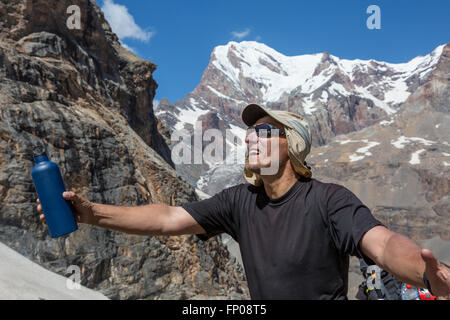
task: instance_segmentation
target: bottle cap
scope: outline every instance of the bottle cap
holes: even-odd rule
[[[34,144],[33,149],[33,154],[34,158],[35,158],[42,155],[46,155],[46,149],[44,144],[42,143],[36,143],[38,144]]]

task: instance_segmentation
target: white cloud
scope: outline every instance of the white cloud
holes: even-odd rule
[[[242,39],[246,37],[250,34],[250,29],[248,28],[242,31],[235,31],[231,32],[232,36],[234,37],[232,38]]]
[[[134,54],[137,55],[137,50],[135,48],[131,47],[126,44],[122,42],[121,41],[121,45],[125,48],[130,51]]]
[[[144,30],[136,24],[134,18],[128,11],[127,7],[117,4],[112,0],[104,0],[102,8],[101,8],[114,33],[116,33],[120,40],[127,38],[132,38],[140,40],[146,42],[154,35],[154,32],[149,32]]]

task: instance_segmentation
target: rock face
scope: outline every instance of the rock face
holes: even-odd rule
[[[137,57],[122,47],[94,1],[83,0],[55,1],[14,0],[0,3],[0,150],[0,241],[43,266],[66,277],[69,265],[78,265],[81,269],[81,284],[100,291],[112,299],[187,299],[199,296],[218,296],[228,298],[248,298],[248,292],[242,270],[217,238],[203,244],[194,236],[168,237],[149,237],[133,236],[98,228],[81,226],[80,230],[66,237],[51,240],[46,227],[39,221],[35,203],[36,195],[30,173],[33,163],[32,146],[42,142],[46,144],[49,158],[59,165],[66,187],[84,195],[92,201],[107,204],[131,206],[152,203],[180,204],[197,199],[194,189],[174,171],[163,126],[153,113],[152,102],[157,86],[152,77],[156,65]],[[69,29],[67,8],[72,5],[80,7],[81,29]]]

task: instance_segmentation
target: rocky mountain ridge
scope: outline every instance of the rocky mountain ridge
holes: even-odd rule
[[[450,111],[450,45],[446,45],[436,66],[425,83],[416,89],[407,99],[395,115],[361,131],[337,137],[330,144],[315,149],[310,159],[317,176],[346,184],[362,198],[379,218],[394,229],[417,240],[429,239],[438,234],[442,240],[450,241],[450,143],[449,139]]]
[[[439,46],[428,55],[415,58],[405,63],[394,64],[372,60],[352,60],[340,59],[326,52],[325,53],[287,57],[261,43],[244,41],[240,43],[232,42],[214,49],[209,63],[198,86],[182,100],[172,103],[163,98],[155,113],[170,131],[186,129],[192,131],[197,121],[202,121],[202,129],[217,128],[226,136],[225,129],[231,130],[238,142],[228,140],[223,144],[231,146],[238,154],[245,151],[243,144],[245,132],[239,117],[241,109],[248,103],[252,102],[260,103],[270,108],[291,111],[305,116],[312,126],[313,146],[323,146],[338,135],[354,132],[383,121],[388,121],[400,111],[402,104],[420,86],[426,83],[441,59],[444,45]],[[227,166],[221,163],[203,165],[185,164],[177,166],[177,170],[200,191],[213,194],[219,190],[213,186],[220,185],[230,186],[240,181],[230,172],[241,170],[242,164]],[[203,142],[204,149],[208,142]]]
[[[231,43],[215,48],[201,82],[185,99],[174,104],[163,102],[156,113],[164,123],[170,122],[172,127],[192,129],[196,120],[219,119],[201,124],[205,128],[232,129],[241,140],[235,149],[245,153],[243,125],[235,117],[246,104],[255,101],[272,108],[296,112],[307,118],[313,129],[313,148],[306,161],[313,167],[313,177],[346,185],[352,190],[388,225],[416,239],[427,239],[437,234],[443,239],[450,240],[450,228],[448,217],[450,210],[449,194],[450,154],[449,133],[450,77],[450,44],[439,46],[431,54],[400,64],[359,60],[351,61],[339,59],[327,53],[294,57],[286,57],[262,44],[251,42]],[[204,163],[201,169],[191,170],[195,165],[180,165],[176,167],[198,190],[208,194],[214,194],[222,188],[242,181],[242,166]],[[312,96],[313,107],[309,108],[303,102],[308,91]],[[339,108],[333,103],[345,97],[348,108]],[[258,84],[252,92],[246,85],[252,79]],[[335,130],[346,120],[350,125],[347,129]],[[316,139],[327,132],[327,139]],[[326,111],[325,121],[318,115]],[[294,76],[292,71],[303,72]],[[322,99],[325,92],[327,105]],[[295,62],[303,65],[290,66]],[[288,78],[297,77],[296,82]],[[277,77],[285,78],[284,82]]]

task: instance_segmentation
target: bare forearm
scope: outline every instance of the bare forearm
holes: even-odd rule
[[[130,207],[116,206],[100,204],[94,204],[93,210],[96,219],[95,225],[106,228],[132,234],[143,235],[159,235],[163,234],[164,222],[164,215],[168,212],[169,206],[162,204],[156,204],[140,206]]]
[[[425,263],[421,256],[421,248],[408,238],[395,232],[389,239],[386,244],[382,260],[383,264],[382,268],[395,276],[402,281],[418,287],[425,287],[423,280],[423,275],[425,268]]]

